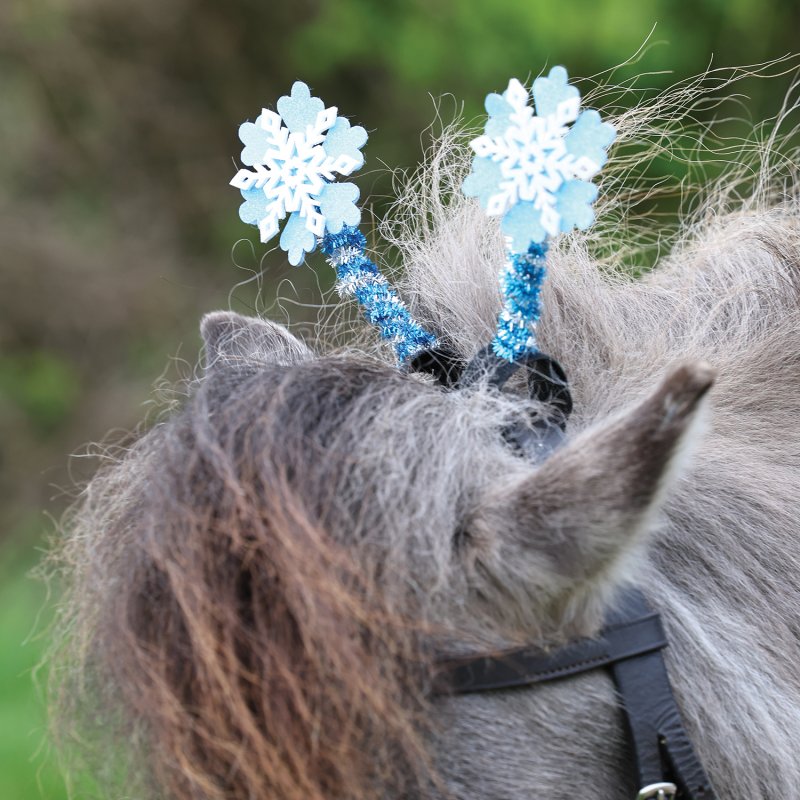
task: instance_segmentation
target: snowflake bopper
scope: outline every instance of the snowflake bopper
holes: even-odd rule
[[[356,205],[360,191],[354,183],[334,183],[337,175],[348,176],[365,163],[361,150],[368,138],[365,130],[338,116],[336,107],[326,107],[320,99],[312,97],[307,84],[295,82],[290,95],[279,98],[276,113],[265,108],[255,123],[245,122],[238,131],[244,146],[240,160],[252,169],[241,169],[229,183],[241,190],[244,201],[240,208],[241,220],[259,227],[261,242],[267,242],[278,233],[281,221],[288,217],[279,241],[291,264],[298,266],[318,244],[337,273],[337,289],[341,297],[352,295],[363,307],[365,317],[379,328],[382,336],[392,342],[399,361],[404,362],[435,343],[435,337],[414,321],[408,310],[366,254],[366,240],[357,228],[362,213]]]
[[[592,205],[597,195],[597,187],[590,182],[607,160],[606,151],[615,138],[615,130],[593,110],[580,110],[580,91],[567,83],[567,70],[557,65],[547,76],[535,79],[531,93],[517,79],[511,79],[504,94],[488,94],[485,105],[489,115],[484,134],[470,142],[475,155],[471,172],[464,181],[463,190],[467,196],[477,197],[489,216],[501,216],[501,229],[507,240],[507,261],[501,277],[503,305],[492,347],[497,356],[512,362],[524,354],[538,352],[535,330],[541,311],[541,290],[546,272],[547,239],[574,228],[585,229],[595,220]],[[532,93],[534,107],[528,104]]]

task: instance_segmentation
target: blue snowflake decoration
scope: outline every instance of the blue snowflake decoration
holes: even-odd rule
[[[484,134],[470,142],[475,154],[471,173],[463,183],[465,195],[477,197],[489,215],[502,217],[501,227],[508,239],[511,254],[526,254],[530,243],[543,243],[547,237],[576,228],[585,229],[594,221],[592,205],[598,191],[590,181],[607,161],[606,150],[615,138],[615,130],[593,110],[580,111],[580,94],[576,88],[568,84],[566,69],[557,65],[549,74],[534,81],[532,91],[534,107],[529,106],[530,94],[518,80],[512,78],[504,94],[488,94],[485,105],[489,115]]]
[[[261,241],[266,242],[278,233],[281,221],[289,216],[279,239],[281,248],[287,252],[290,263],[300,265],[307,253],[315,249],[318,238],[327,233],[337,234],[345,227],[359,224],[361,213],[357,204],[359,189],[352,183],[333,183],[337,175],[348,176],[365,163],[361,150],[368,138],[365,129],[359,126],[351,127],[347,119],[338,116],[336,107],[326,107],[320,98],[312,97],[306,84],[295,81],[290,95],[279,98],[276,112],[264,109],[255,123],[246,122],[239,128],[239,136],[244,146],[240,160],[253,169],[241,169],[229,183],[240,189],[245,201],[240,208],[240,219],[259,228]]]
[[[349,175],[365,163],[361,150],[367,140],[367,131],[338,116],[336,107],[327,108],[320,99],[312,97],[306,83],[295,82],[290,95],[279,98],[276,112],[265,109],[255,123],[246,122],[240,127],[239,136],[244,145],[241,161],[253,169],[240,169],[230,184],[240,189],[245,201],[240,208],[240,216],[244,222],[258,226],[264,243],[280,232],[280,222],[288,216],[279,240],[292,265],[299,265],[318,244],[338,274],[336,287],[341,297],[352,297],[360,303],[367,320],[378,328],[382,337],[392,343],[399,363],[405,362],[424,349],[436,345],[436,338],[415,322],[407,308],[366,254],[366,238],[356,229],[362,215],[357,205],[359,190],[353,183],[333,183],[337,175]]]
[[[594,220],[593,204],[598,190],[590,181],[607,161],[607,149],[615,138],[615,130],[593,110],[580,111],[580,93],[568,83],[566,69],[557,65],[549,74],[534,81],[532,91],[534,107],[529,106],[530,94],[519,81],[512,79],[504,93],[487,95],[485,106],[489,115],[484,134],[471,142],[475,155],[470,173],[463,183],[464,194],[478,198],[488,215],[501,217],[501,229],[506,237],[508,257],[501,279],[503,303],[492,348],[499,357],[512,362],[524,354],[537,351],[536,327],[541,311],[541,292],[546,273],[547,238],[575,228],[586,229]]]

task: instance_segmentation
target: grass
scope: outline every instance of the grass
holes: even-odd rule
[[[33,671],[41,657],[45,643],[42,637],[33,634],[41,631],[45,620],[40,618],[45,604],[45,587],[27,574],[36,561],[32,548],[23,549],[8,542],[0,550],[0,797],[4,800],[66,800],[67,794],[48,748],[46,737],[46,718],[44,704],[34,684]]]

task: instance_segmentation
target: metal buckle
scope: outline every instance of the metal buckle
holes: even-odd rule
[[[651,784],[642,788],[637,795],[636,800],[674,800],[677,793],[677,786],[672,783],[665,783]]]

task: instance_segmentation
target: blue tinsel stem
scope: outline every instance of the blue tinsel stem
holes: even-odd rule
[[[379,328],[382,337],[392,342],[398,360],[402,363],[413,357],[422,350],[434,346],[436,338],[414,321],[404,303],[398,298],[376,266],[366,255],[366,239],[356,227],[344,226],[338,234],[325,233],[321,241],[321,250],[328,258],[328,262],[336,269],[337,279],[336,288],[341,297],[352,296],[361,304],[365,318]]]
[[[501,288],[504,301],[504,305],[498,320],[497,331],[492,343],[493,350],[497,356],[512,362],[525,353],[534,353],[538,350],[535,333],[536,327],[541,311],[541,290],[546,274],[546,262],[547,244],[531,244],[526,254],[510,254],[501,277]]]

